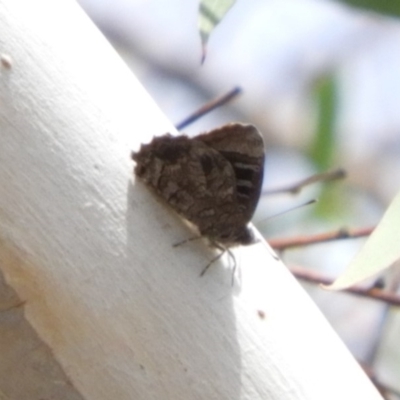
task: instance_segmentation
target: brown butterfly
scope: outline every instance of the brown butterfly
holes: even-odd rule
[[[208,238],[212,245],[220,249],[227,250],[234,245],[247,245],[255,242],[253,233],[248,226],[259,200],[262,184],[265,154],[262,136],[254,126],[233,123],[189,139],[186,135],[174,136],[167,134],[154,138],[148,145],[142,145],[138,152],[132,152],[132,159],[136,161],[135,174],[150,186],[178,213],[197,227],[201,235]]]

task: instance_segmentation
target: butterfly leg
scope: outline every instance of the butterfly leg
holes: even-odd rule
[[[225,250],[228,252],[228,253],[233,262],[232,274],[232,278],[231,283],[233,287],[234,284],[235,276],[237,267],[237,263],[236,258],[232,251],[229,248]]]
[[[186,239],[183,240],[174,244],[173,243],[173,247],[177,247],[182,245],[188,242],[189,242],[203,238],[202,236],[195,236],[197,237],[193,237]]]
[[[224,255],[226,251],[227,250],[219,247],[217,248],[223,251],[222,252],[211,260],[205,267],[201,272],[200,277],[202,277],[206,272],[210,266]]]

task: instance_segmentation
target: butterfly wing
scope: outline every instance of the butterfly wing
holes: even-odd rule
[[[218,151],[231,165],[235,176],[235,185],[237,202],[237,206],[243,213],[243,223],[248,223],[251,219],[255,211],[261,193],[265,158],[265,152],[263,138],[255,126],[235,123],[225,125],[222,127],[196,137],[197,140]]]
[[[135,173],[148,184],[182,216],[197,226],[201,234],[208,237],[213,243],[221,243],[227,246],[235,244],[249,244],[254,240],[247,226],[253,214],[260,196],[263,172],[264,156],[263,140],[256,128],[250,125],[231,124],[191,139],[183,135],[174,137],[168,134],[154,138],[151,143],[142,146],[139,152],[131,154],[136,163]]]

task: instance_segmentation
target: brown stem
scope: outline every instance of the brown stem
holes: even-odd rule
[[[346,170],[339,168],[338,169],[317,174],[314,175],[294,184],[279,188],[275,189],[266,190],[262,192],[263,195],[267,195],[285,193],[297,194],[305,187],[311,184],[322,181],[328,182],[333,180],[342,179],[346,177]]]
[[[342,239],[355,238],[367,236],[373,231],[375,227],[366,227],[362,228],[354,229],[350,229],[343,228],[336,231],[319,234],[308,236],[302,236],[287,238],[268,239],[268,242],[275,250],[282,251],[289,248],[294,247],[311,245],[319,243]]]
[[[344,291],[350,293],[364,297],[366,297],[385,302],[385,303],[396,306],[400,306],[400,296],[393,293],[389,292],[376,288],[363,288],[355,286],[355,287],[344,289]],[[297,278],[311,283],[318,284],[328,285],[332,284],[334,280],[323,275],[319,273],[302,267],[296,266],[292,266],[289,268],[293,275]]]
[[[235,87],[227,93],[207,103],[194,112],[182,121],[176,125],[176,130],[181,130],[195,121],[204,115],[223,105],[227,103],[235,97],[242,93],[242,89],[239,87]]]

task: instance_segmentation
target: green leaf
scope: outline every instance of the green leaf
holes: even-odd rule
[[[317,116],[315,132],[309,147],[308,152],[310,158],[318,168],[318,171],[326,171],[332,168],[332,165],[335,158],[336,148],[336,132],[335,128],[338,104],[337,97],[338,92],[336,75],[332,73],[321,76],[314,84],[312,94],[316,104],[317,110]],[[332,217],[333,211],[338,209],[337,205],[340,194],[336,185],[324,185],[319,196],[319,201],[314,209],[314,213],[319,216],[326,218]]]
[[[347,288],[366,279],[371,277],[389,267],[400,258],[400,192],[399,192],[385,213],[382,219],[362,248],[347,268],[345,272],[331,285],[325,288],[332,290],[339,290]]]
[[[341,0],[341,2],[355,7],[364,9],[369,11],[373,11],[378,13],[387,15],[392,16],[400,16],[400,2],[396,0]]]
[[[212,31],[225,15],[233,5],[236,0],[200,0],[199,10],[198,27],[200,34],[202,45],[203,50],[202,61],[204,61],[206,54],[206,46],[210,35]]]
[[[332,160],[334,155],[335,147],[335,131],[334,126],[336,121],[337,105],[337,86],[335,76],[331,74],[318,79],[314,88],[314,95],[316,99],[318,109],[318,113],[316,130],[313,142],[311,144],[309,152],[311,158],[317,166],[319,170],[325,170],[331,167]]]

